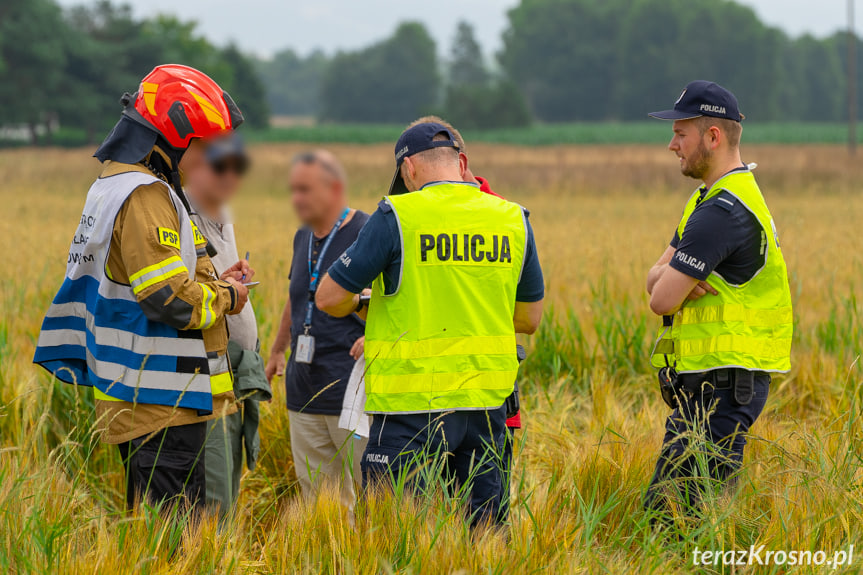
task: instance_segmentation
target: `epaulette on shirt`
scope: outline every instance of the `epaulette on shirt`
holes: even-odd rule
[[[382,213],[389,213],[393,211],[392,205],[388,202],[386,198],[384,198],[379,202],[378,206]]]
[[[710,203],[722,208],[729,212],[732,211],[739,201],[737,197],[726,190],[722,190],[721,192],[712,198]]]

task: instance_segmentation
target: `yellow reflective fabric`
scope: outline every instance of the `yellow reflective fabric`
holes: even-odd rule
[[[777,309],[748,309],[741,305],[728,305],[726,306],[694,307],[684,307],[680,313],[681,320],[685,323],[696,323],[701,324],[723,322],[740,322],[750,326],[771,326],[793,323],[793,312],[791,306]]]
[[[516,290],[524,258],[527,235],[522,207],[483,193],[468,184],[443,183],[429,186],[418,192],[387,198],[399,222],[403,263],[400,284],[395,294],[387,295],[382,276],[375,281],[366,329],[367,391],[366,411],[374,413],[407,413],[467,409],[487,409],[500,406],[513,389],[518,367],[513,319]]]
[[[761,339],[729,334],[697,340],[685,340],[679,342],[680,354],[686,357],[694,357],[718,354],[744,349],[749,356],[759,358],[765,361],[774,360],[782,360],[787,357],[788,349],[791,343],[791,338],[775,339]]]
[[[211,392],[213,396],[228,392],[233,390],[233,380],[231,371],[226,372],[210,376]]]
[[[211,393],[214,396],[233,390],[233,377],[231,371],[224,372],[209,377],[210,381]],[[95,386],[93,386],[95,400],[117,402],[123,401],[103,392]]]
[[[179,255],[168,258],[156,264],[144,268],[129,276],[130,284],[135,295],[136,295],[148,287],[174,276],[183,273],[188,274],[188,270]]]
[[[419,341],[410,341],[402,339],[395,342],[385,342],[375,341],[365,343],[365,354],[368,359],[383,358],[390,360],[407,360],[419,357],[443,357],[459,355],[502,355],[511,354],[513,349],[512,336],[478,336],[469,339],[457,338],[438,339]]]
[[[375,399],[371,406],[367,401],[366,407],[367,411],[388,413],[403,412],[407,413],[445,411],[459,409],[482,409],[496,406],[485,405],[489,400],[489,387],[499,386],[508,390],[507,395],[512,392],[515,374],[510,371],[493,374],[485,374],[481,377],[477,372],[424,375],[403,375],[375,376],[370,382],[367,375],[366,394]],[[459,408],[452,405],[469,406]],[[447,390],[441,392],[435,390]]]
[[[737,367],[758,371],[785,372],[790,369],[790,356],[793,331],[793,312],[786,266],[771,215],[751,171],[732,173],[719,180],[704,196],[705,200],[724,192],[731,194],[757,218],[763,230],[763,245],[767,255],[765,265],[755,277],[743,285],[731,285],[714,272],[706,280],[720,293],[716,296],[709,295],[688,303],[675,315],[671,329],[663,327],[659,332],[665,336],[656,344],[652,359],[655,368],[671,364],[681,373],[696,373],[724,367]],[[699,204],[700,193],[696,192],[688,203],[677,231],[682,236],[688,220]]]
[[[91,387],[94,391],[94,396],[96,400],[116,402],[120,402],[121,400],[110,396],[106,394],[100,390],[95,386]]]
[[[199,284],[203,291],[201,314],[201,322],[198,329],[207,329],[213,326],[217,318],[217,316],[212,307],[212,304],[216,296],[215,292],[210,288],[204,284]]]

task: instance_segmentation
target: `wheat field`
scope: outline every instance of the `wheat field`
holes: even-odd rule
[[[660,146],[559,147],[536,148],[478,145],[469,148],[473,170],[489,179],[494,189],[529,208],[546,277],[548,311],[541,331],[526,341],[530,355],[521,373],[525,428],[518,438],[511,534],[469,533],[456,500],[442,493],[423,501],[378,494],[361,501],[351,522],[330,490],[314,503],[300,501],[294,481],[283,386],[262,413],[262,454],[257,471],[245,474],[237,520],[220,528],[213,519],[195,525],[163,519],[152,509],[123,514],[122,472],[116,450],[93,439],[93,399],[84,391],[56,383],[30,363],[41,319],[62,278],[66,251],[89,185],[100,169],[88,149],[0,151],[1,234],[9,273],[0,284],[0,571],[7,573],[411,573],[816,573],[837,567],[750,566],[693,567],[693,550],[769,549],[835,552],[858,544],[860,556],[833,572],[863,573],[863,426],[861,422],[863,329],[860,316],[863,299],[863,167],[838,147],[745,147],[745,160],[761,164],[756,173],[777,223],[790,274],[797,321],[792,373],[774,381],[765,412],[753,428],[738,488],[707,494],[701,518],[681,517],[670,531],[654,531],[639,506],[660,446],[666,410],[646,359],[656,322],[650,315],[643,286],[646,272],[666,246],[694,183],[679,176],[676,159]],[[239,252],[250,251],[262,285],[253,296],[266,355],[287,291],[294,221],[285,183],[291,157],[304,146],[287,144],[254,147],[254,167],[235,206]],[[347,168],[353,206],[372,211],[392,176],[391,146],[333,146]]]

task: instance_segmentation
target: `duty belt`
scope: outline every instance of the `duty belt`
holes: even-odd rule
[[[707,371],[709,372],[680,374],[679,377],[680,386],[684,389],[691,391],[701,391],[702,385],[706,383],[716,390],[721,390],[732,389],[737,378],[738,372],[748,373],[748,370],[736,368],[730,368]],[[765,372],[756,371],[754,375],[756,379],[769,374]]]
[[[728,368],[693,374],[680,374],[678,382],[679,388],[698,394],[700,393],[709,395],[718,390],[732,390],[732,401],[737,405],[744,406],[749,404],[754,396],[754,386],[756,378],[767,377],[769,383],[769,374],[759,371],[755,372],[738,368]]]

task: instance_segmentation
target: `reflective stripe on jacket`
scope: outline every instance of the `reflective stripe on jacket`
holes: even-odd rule
[[[232,391],[232,382],[225,354],[207,354],[201,330],[212,326],[220,314],[212,308],[214,288],[205,284],[193,284],[198,257],[191,220],[181,202],[164,182],[145,170],[130,166],[128,170],[101,176],[91,188],[70,249],[65,279],[43,322],[34,360],[65,382],[94,387],[97,399],[172,406],[197,410],[199,414],[211,413],[214,395]],[[128,275],[129,285],[115,282],[106,271],[115,220],[129,197],[137,188],[154,184],[164,185],[168,191],[180,225],[151,230],[169,255]],[[144,297],[175,277],[200,291],[200,309],[181,313],[191,318],[179,320],[173,325],[151,319],[142,306],[148,301]],[[161,303],[163,309],[182,310],[184,304],[173,297],[175,304]],[[197,324],[181,330],[178,325],[191,319]]]

